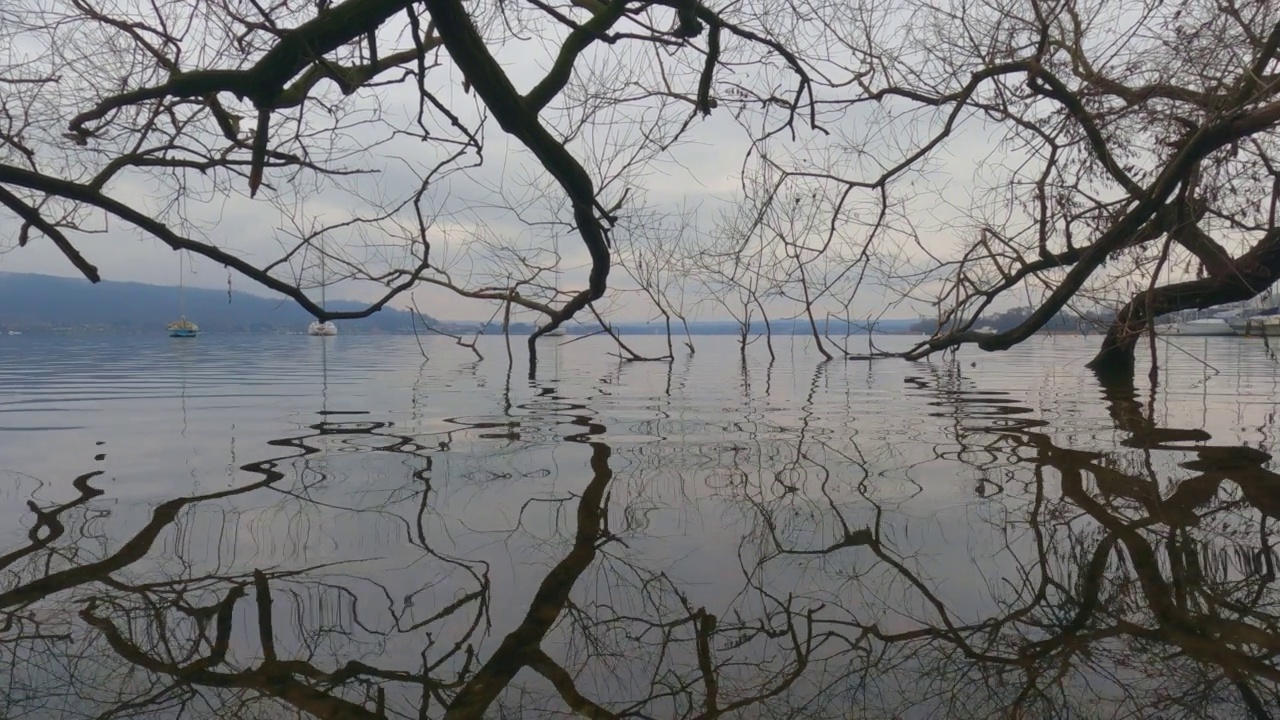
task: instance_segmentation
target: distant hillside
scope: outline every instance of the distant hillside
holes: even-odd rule
[[[0,272],[0,329],[28,331],[55,330],[111,330],[117,332],[156,332],[178,316],[178,288],[137,283],[104,281],[95,285],[83,279]],[[202,331],[223,332],[302,332],[313,317],[289,298],[274,299],[246,293],[187,288],[185,294],[186,316],[200,325]],[[343,332],[412,332],[412,313],[387,308],[364,319],[337,321]],[[359,310],[366,305],[349,301],[330,301],[327,306],[334,310]]]
[[[84,279],[33,274],[0,272],[0,332],[11,330],[28,332],[65,331],[159,332],[178,315],[178,287],[128,282],[104,281],[95,285]],[[303,332],[313,317],[289,298],[272,298],[241,292],[194,288],[185,289],[186,316],[207,332]],[[338,321],[342,332],[404,333],[413,332],[412,313],[403,310],[384,309],[365,319]],[[741,331],[735,322],[710,320],[690,323],[692,332],[699,335],[735,334]],[[775,335],[808,334],[810,329],[804,319],[773,320],[770,328]],[[914,320],[884,319],[875,323],[877,333],[906,333]],[[660,325],[623,322],[614,327],[623,334],[649,334],[662,332]],[[327,305],[334,310],[359,310],[366,306],[358,302],[334,300]],[[570,322],[566,329],[573,335],[598,330],[593,323]],[[431,323],[464,332],[479,328],[476,323]],[[844,323],[833,320],[823,325],[824,332],[836,335],[844,333]],[[512,323],[512,334],[525,335],[534,329],[529,323]],[[854,323],[848,330],[853,333],[866,333],[866,323]],[[483,328],[487,335],[501,333],[500,323]],[[765,332],[764,324],[756,320],[751,327],[752,334]],[[673,323],[673,332],[683,332],[680,326]]]

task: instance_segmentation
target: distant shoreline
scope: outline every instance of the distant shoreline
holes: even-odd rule
[[[6,326],[0,323],[0,337],[112,335],[133,337],[166,336],[165,328],[125,328],[111,327],[89,328],[43,328],[20,326]],[[306,330],[284,329],[267,330],[257,329],[226,329],[201,327],[200,336],[307,336]],[[341,335],[360,336],[399,336],[414,337],[413,330],[397,330],[373,328],[343,327],[340,323]],[[866,335],[912,337],[928,337],[927,333],[897,329],[868,332],[863,328],[846,333],[838,332],[825,333],[824,337],[862,336]],[[614,331],[626,337],[664,336],[665,332],[655,326],[614,326]],[[698,337],[738,337],[740,332],[732,330],[692,328],[689,334]],[[772,337],[812,337],[806,328],[789,331],[773,330]],[[1092,334],[1073,329],[1040,330],[1036,335],[1085,335]],[[437,326],[446,332],[467,336],[476,335],[476,328]],[[599,334],[599,329],[576,332],[572,329],[564,337],[577,337]],[[525,337],[532,333],[533,328],[512,328],[511,337]],[[441,333],[419,328],[416,334],[425,337]],[[501,337],[501,331],[486,331],[482,336]],[[673,337],[683,336],[685,332],[672,329]],[[765,332],[753,330],[749,335],[753,338]],[[17,331],[17,335],[9,335],[10,331]]]

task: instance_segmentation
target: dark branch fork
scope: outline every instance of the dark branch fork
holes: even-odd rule
[[[549,131],[538,115],[563,91],[573,73],[574,63],[595,40],[613,41],[609,32],[626,16],[630,4],[624,0],[607,4],[583,3],[592,10],[591,19],[569,31],[549,72],[526,94],[521,96],[495,58],[459,0],[424,0],[445,46],[470,86],[475,90],[503,129],[524,144],[550,173],[568,197],[575,226],[592,259],[587,287],[548,315],[548,320],[529,337],[530,356],[535,355],[535,340],[558,327],[605,293],[612,260],[610,235],[619,207],[606,208],[597,197],[597,191],[591,176],[567,147]],[[768,45],[786,59],[800,79],[795,106],[808,89],[808,76],[799,60],[780,44],[727,22],[695,0],[666,3],[681,13],[691,9],[694,15],[712,27],[706,63],[699,85],[697,107],[703,114],[710,112],[709,86],[719,51],[720,30],[724,28],[746,39]],[[685,28],[686,37],[698,34],[690,28]]]

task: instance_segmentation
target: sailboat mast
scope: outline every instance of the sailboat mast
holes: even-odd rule
[[[185,319],[185,281],[184,258],[183,252],[179,250],[180,268],[179,304],[180,308],[180,317]]]
[[[321,309],[324,311],[326,303],[326,291],[327,281],[325,265],[325,256],[323,246],[321,249],[320,265],[321,283]]]

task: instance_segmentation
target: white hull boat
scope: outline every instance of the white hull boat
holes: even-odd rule
[[[317,336],[336,336],[338,333],[336,326],[331,322],[312,321],[307,328],[308,335]]]
[[[179,307],[180,315],[179,319],[168,324],[166,328],[171,338],[196,338],[200,329],[197,324],[187,319],[185,315],[185,289],[184,254],[179,252],[179,274],[180,278],[179,293]]]
[[[1232,336],[1237,334],[1227,319],[1214,317],[1191,320],[1162,325],[1157,327],[1157,334],[1187,336]]]
[[[314,320],[308,325],[307,334],[311,336],[318,336],[322,337],[335,336],[338,334],[337,327],[330,321],[326,321]],[[324,248],[322,244],[320,251],[320,273],[321,279],[320,283],[321,295],[320,306],[323,310],[326,306],[326,293],[327,283]]]
[[[1235,334],[1247,337],[1280,337],[1280,315],[1267,315],[1265,316],[1256,316],[1233,319],[1229,321],[1229,325]]]

